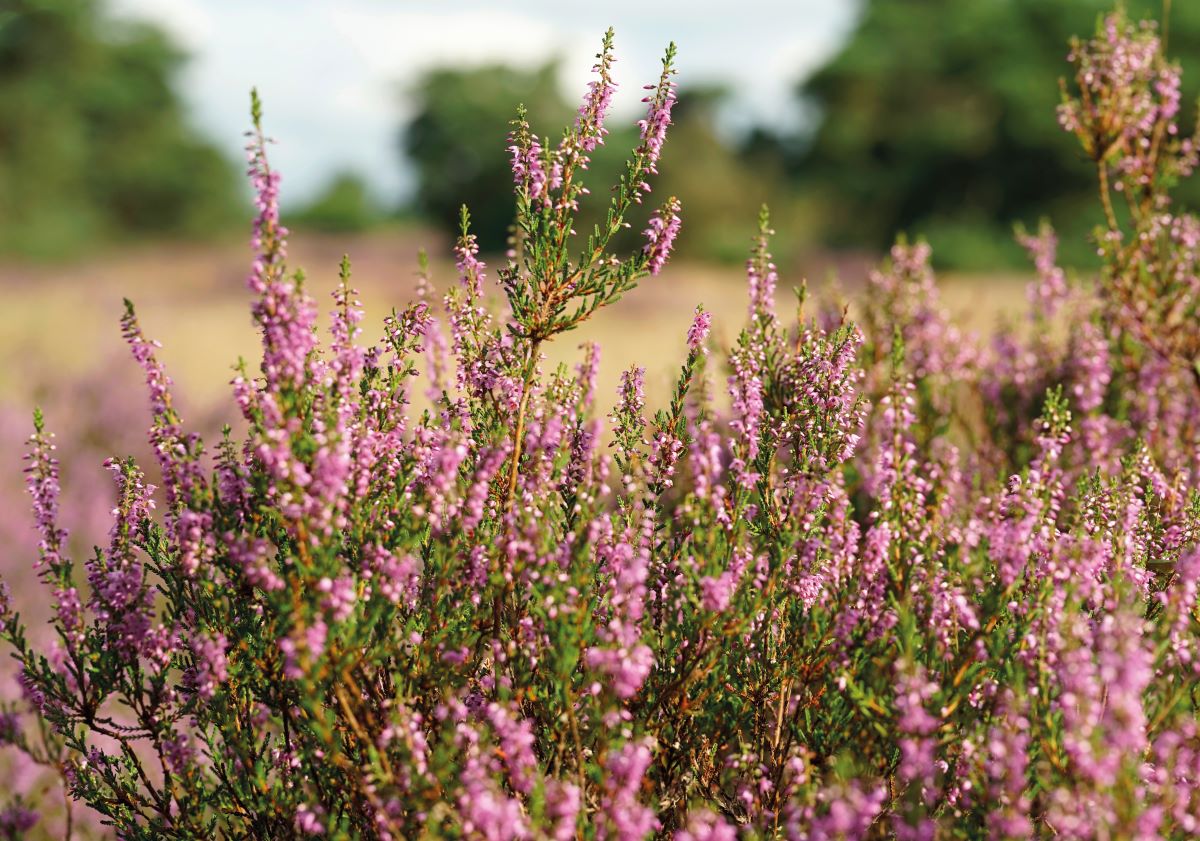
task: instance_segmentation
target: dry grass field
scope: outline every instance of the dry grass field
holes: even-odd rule
[[[255,359],[258,340],[249,318],[244,280],[249,260],[248,247],[236,241],[222,247],[153,245],[70,266],[42,267],[0,266],[0,284],[6,304],[0,314],[0,403],[25,407],[53,392],[57,384],[83,377],[111,375],[110,366],[134,366],[123,346],[118,325],[124,296],[134,301],[146,333],[164,343],[161,355],[188,407],[203,411],[226,395],[231,366],[239,356]],[[650,394],[670,380],[683,355],[683,339],[693,308],[701,302],[715,314],[714,330],[718,343],[734,339],[745,315],[745,288],[740,267],[676,263],[577,331],[563,337],[548,349],[551,363],[578,358],[577,344],[593,339],[604,346],[600,388],[612,394],[620,371],[635,363],[646,366]],[[429,243],[436,285],[442,288],[456,279],[445,248],[432,234],[406,231],[333,238],[304,234],[293,237],[290,264],[304,268],[311,289],[323,307],[327,307],[343,249],[349,253],[366,312],[364,340],[378,339],[382,318],[394,307],[401,307],[413,296],[418,247]],[[1024,276],[942,278],[944,302],[966,328],[985,332],[1022,308]],[[839,269],[844,294],[853,299],[866,274],[862,260]],[[830,269],[818,261],[809,284],[822,295]],[[802,276],[781,277],[780,302]]]

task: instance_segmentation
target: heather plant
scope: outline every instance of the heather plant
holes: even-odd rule
[[[232,388],[247,431],[207,445],[180,418],[169,380],[130,306],[121,325],[149,390],[157,488],[133,459],[109,460],[117,501],[108,539],[77,568],[57,515],[59,483],[53,440],[37,414],[26,473],[41,541],[36,567],[54,606],[55,646],[36,647],[9,601],[0,615],[20,667],[25,706],[7,711],[0,737],[61,774],[70,796],[101,814],[121,838],[280,838],[681,839],[1190,838],[1200,831],[1198,448],[1192,277],[1186,222],[1165,222],[1173,180],[1188,171],[1193,144],[1173,138],[1172,69],[1154,32],[1116,14],[1071,53],[1080,73],[1061,110],[1066,126],[1115,147],[1096,158],[1102,202],[1122,191],[1147,211],[1112,212],[1098,239],[1106,269],[1093,287],[1057,267],[1051,230],[1021,236],[1036,261],[1029,330],[1005,332],[989,345],[957,331],[939,303],[927,245],[900,243],[878,273],[862,329],[842,314],[781,308],[765,210],[748,259],[746,325],[726,352],[713,347],[712,315],[699,306],[681,345],[677,384],[651,414],[643,369],[626,370],[610,410],[595,390],[600,348],[582,347],[578,366],[547,369],[543,349],[665,267],[683,212],[670,196],[647,215],[641,248],[623,253],[615,243],[650,198],[674,103],[672,47],[646,96],[638,143],[593,230],[575,232],[590,156],[603,141],[613,87],[610,33],[577,118],[557,142],[536,135],[519,112],[509,140],[516,213],[512,247],[492,286],[464,211],[455,252],[459,282],[437,306],[426,278],[417,301],[386,318],[379,342],[365,348],[347,260],[324,343],[300,272],[290,271],[257,97],[248,166],[258,199],[250,288],[263,350],[257,371],[242,363]],[[16,804],[0,831],[34,819]],[[413,408],[418,386],[430,408]]]

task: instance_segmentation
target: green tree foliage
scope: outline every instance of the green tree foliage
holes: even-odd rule
[[[1041,216],[1051,216],[1066,242],[1086,242],[1084,234],[1100,221],[1094,206],[1094,168],[1080,156],[1075,140],[1060,129],[1054,112],[1060,95],[1043,81],[1069,74],[1066,58],[1072,33],[1089,31],[1100,14],[1113,8],[1110,0],[868,0],[856,33],[838,56],[802,86],[799,93],[821,111],[822,120],[800,165],[802,182],[824,212],[824,235],[832,244],[886,247],[898,229],[930,237],[945,263],[971,267],[1021,259],[1010,235],[1014,221],[1034,226]],[[1171,8],[1167,32],[1170,54],[1182,57],[1186,80],[1198,76],[1188,59],[1200,56],[1200,3],[1184,0]],[[1126,4],[1132,14],[1161,17],[1162,0],[1130,0]],[[1185,88],[1185,102],[1195,97]]]
[[[754,230],[746,221],[755,217],[764,202],[771,206],[776,223],[796,236],[789,250],[800,250],[807,244],[802,237],[807,226],[796,217],[801,211],[794,187],[786,182],[779,157],[761,152],[749,144],[744,151],[735,147],[728,136],[720,131],[722,106],[728,101],[729,90],[718,86],[683,88],[674,111],[671,138],[665,150],[656,193],[679,196],[682,204],[683,225],[676,250],[680,254],[709,260],[744,261],[745,243]]]
[[[365,230],[382,219],[382,214],[362,176],[353,172],[342,172],[334,175],[322,191],[311,203],[288,216],[288,224],[327,232],[356,232]]]
[[[417,208],[449,232],[457,232],[461,205],[468,204],[482,249],[495,251],[504,247],[512,217],[512,179],[507,154],[509,123],[516,115],[511,103],[524,102],[533,129],[540,133],[544,126],[562,124],[571,112],[557,87],[557,67],[551,63],[530,71],[495,65],[466,70],[443,68],[428,72],[415,87],[415,113],[401,137],[403,149],[417,172]]]
[[[458,232],[461,204],[469,206],[474,230],[484,251],[503,251],[513,218],[512,204],[513,182],[506,140],[516,113],[509,103],[524,101],[532,128],[545,143],[558,143],[559,136],[544,129],[570,120],[573,109],[559,93],[557,65],[549,64],[530,72],[497,65],[469,70],[442,68],[428,73],[416,86],[416,110],[402,137],[403,148],[417,175],[416,207],[452,235]],[[780,223],[790,228],[798,207],[793,187],[785,182],[780,164],[768,154],[743,155],[718,129],[720,109],[728,93],[721,87],[694,87],[681,90],[673,115],[671,138],[664,151],[654,196],[678,196],[682,205],[683,226],[675,253],[701,258],[742,260],[746,240],[753,230],[747,225],[763,202],[770,202]],[[622,151],[637,144],[637,130],[632,119],[609,119],[610,136],[594,152],[589,169],[596,182],[615,181],[625,164]],[[608,195],[584,196],[578,222],[581,233],[602,222]],[[639,240],[650,206],[630,215],[630,228],[618,237],[623,248]]]
[[[185,119],[184,106],[171,85],[186,56],[160,31],[148,25],[112,21],[97,0],[6,0],[0,13],[0,252],[42,257],[68,255],[107,239],[146,235],[190,236],[210,232],[238,215],[237,173],[212,145],[197,137]]]

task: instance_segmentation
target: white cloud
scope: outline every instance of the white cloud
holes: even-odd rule
[[[190,51],[200,51],[211,45],[214,35],[214,22],[211,14],[200,0],[112,0],[111,9],[117,16],[138,19],[151,19],[168,32],[180,44]]]
[[[473,11],[444,6],[437,10],[423,10],[409,6],[380,9],[379,4],[359,1],[339,5],[329,13],[338,35],[346,40],[373,73],[406,76],[417,70],[448,63],[477,64],[502,60],[516,65],[531,66],[541,62],[562,48],[563,32],[548,20],[519,13],[494,10]]]
[[[661,50],[671,38],[680,44],[680,83],[722,80],[731,84],[741,101],[741,119],[794,120],[793,86],[801,74],[812,70],[839,42],[853,20],[857,2],[845,0],[625,0],[586,5],[578,0],[288,0],[111,0],[121,15],[146,17],[162,25],[195,56],[182,81],[197,124],[232,153],[240,152],[249,87],[257,86],[263,95],[270,132],[281,141],[273,155],[285,177],[284,195],[294,200],[312,195],[336,169],[350,167],[367,174],[379,194],[393,200],[409,181],[396,149],[398,129],[407,110],[401,94],[426,69],[443,64],[474,65],[496,61],[529,66],[562,56],[567,96],[580,96],[601,34],[611,24],[617,31],[617,113],[629,114],[638,105],[640,86],[656,77]]]

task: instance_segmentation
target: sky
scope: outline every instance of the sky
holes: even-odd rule
[[[425,70],[444,65],[470,66],[500,62],[529,67],[553,58],[561,59],[564,93],[570,102],[582,96],[602,34],[609,25],[615,27],[618,90],[613,117],[635,119],[642,84],[655,80],[663,49],[670,40],[677,42],[680,86],[719,81],[733,90],[732,124],[792,127],[803,118],[793,93],[796,82],[834,53],[853,29],[858,0],[578,0],[162,0],[112,0],[118,16],[148,19],[164,27],[192,57],[179,82],[197,126],[232,155],[240,155],[248,116],[248,91],[256,85],[263,99],[267,131],[278,143],[271,156],[284,178],[284,203],[307,201],[339,170],[353,170],[365,176],[377,197],[394,204],[412,185],[398,149],[399,130],[413,108],[408,93]]]

